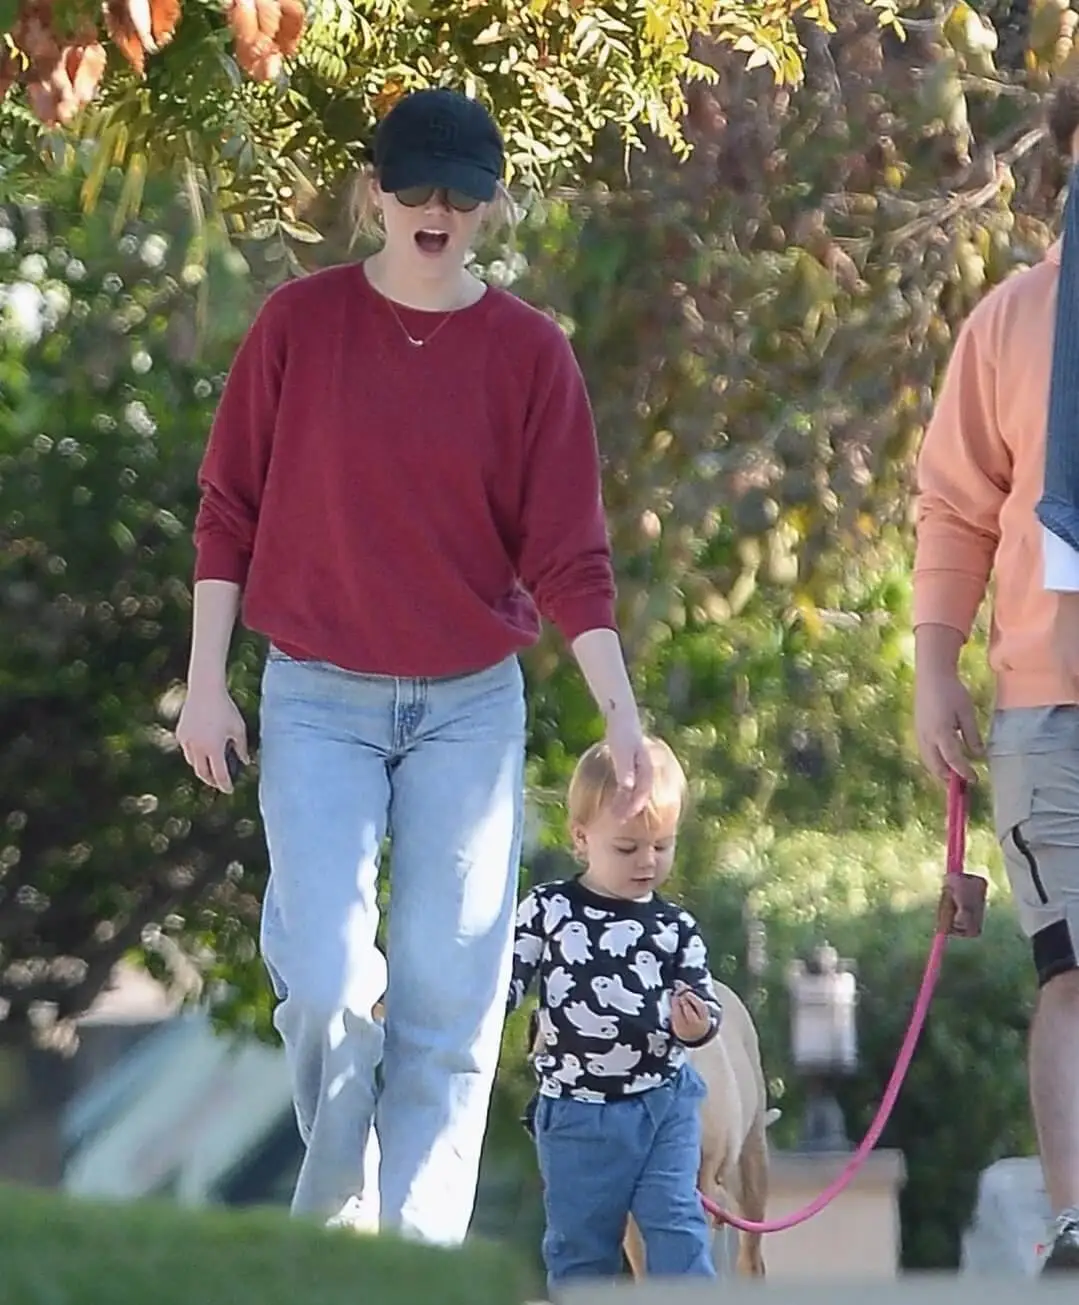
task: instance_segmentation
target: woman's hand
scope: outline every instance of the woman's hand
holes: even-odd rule
[[[613,802],[613,810],[619,819],[630,820],[644,810],[651,794],[653,781],[653,766],[651,756],[645,742],[638,716],[628,714],[622,717],[614,716],[608,718],[605,738],[609,748],[618,784],[618,791]]]
[[[249,760],[244,720],[224,684],[211,686],[191,683],[177,724],[176,738],[188,763],[201,781],[227,794],[234,790],[226,759],[227,744],[232,743],[241,761],[246,764]]]

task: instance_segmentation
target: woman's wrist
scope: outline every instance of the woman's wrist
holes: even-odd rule
[[[608,727],[640,726],[639,711],[627,671],[617,631],[607,628],[599,628],[584,632],[573,641],[572,650],[592,695]]]

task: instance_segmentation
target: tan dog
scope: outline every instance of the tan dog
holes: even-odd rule
[[[703,1047],[689,1050],[688,1057],[706,1084],[707,1094],[701,1106],[702,1142],[698,1186],[702,1193],[722,1208],[754,1222],[765,1220],[768,1194],[768,1147],[765,1130],[780,1114],[768,1108],[757,1032],[749,1010],[733,990],[713,978],[714,991],[724,1011],[718,1035]],[[740,1232],[737,1271],[743,1276],[765,1277],[761,1234]],[[635,1279],[645,1276],[646,1256],[642,1235],[630,1216],[623,1246]]]
[[[748,1008],[733,990],[713,978],[714,991],[724,1011],[719,1032],[706,1046],[688,1051],[689,1059],[704,1081],[708,1092],[701,1106],[702,1142],[698,1186],[702,1193],[722,1208],[754,1222],[765,1220],[769,1177],[766,1129],[781,1113],[768,1107],[757,1032]],[[742,1276],[765,1277],[761,1234],[740,1232],[737,1271]],[[646,1251],[639,1228],[629,1216],[623,1246],[635,1280],[644,1278],[646,1270]],[[541,1049],[538,1033],[532,1053]]]

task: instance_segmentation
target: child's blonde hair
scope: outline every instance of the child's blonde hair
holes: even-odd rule
[[[613,800],[618,790],[617,778],[610,749],[605,741],[590,747],[579,759],[569,785],[567,803],[570,828],[589,825]],[[685,773],[673,750],[663,741],[652,736],[645,736],[645,743],[653,764],[653,783],[644,815],[646,822],[652,826],[675,811],[681,816],[686,805],[688,786]]]
[[[375,172],[373,168],[367,167],[362,170],[353,183],[349,205],[351,223],[350,250],[361,237],[377,241],[383,233],[378,220],[379,212],[374,192]],[[487,216],[487,224],[493,230],[507,229],[511,236],[517,227],[517,207],[511,195],[503,184],[499,182]]]

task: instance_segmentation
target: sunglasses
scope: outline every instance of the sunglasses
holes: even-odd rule
[[[480,200],[458,189],[426,185],[420,185],[402,188],[393,193],[399,203],[408,208],[419,208],[427,205],[437,193],[449,208],[462,213],[472,212],[481,204]]]

